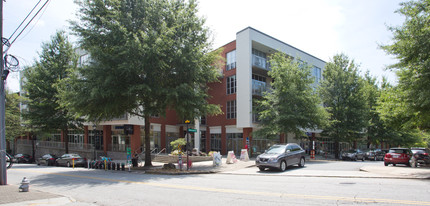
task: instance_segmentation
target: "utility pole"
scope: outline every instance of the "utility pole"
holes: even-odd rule
[[[3,78],[4,71],[3,46],[3,39],[1,45],[0,49],[1,53],[0,58],[1,77],[0,100],[0,131],[1,129],[0,136],[0,171],[0,185],[7,185],[6,161],[6,138],[5,133],[6,135],[5,116],[5,82],[6,78]],[[0,37],[3,38],[3,0],[0,0]]]

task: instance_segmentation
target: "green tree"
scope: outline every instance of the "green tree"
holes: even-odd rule
[[[145,124],[145,166],[151,166],[150,149],[150,124],[149,120],[152,115],[159,115],[164,116],[167,108],[174,109],[180,119],[192,119],[201,115],[216,114],[220,113],[220,106],[208,104],[207,83],[218,80],[219,73],[216,67],[216,62],[220,56],[220,52],[210,52],[209,31],[204,25],[205,20],[197,16],[197,5],[196,1],[170,0],[163,1],[153,0],[84,0],[79,2],[80,8],[79,16],[81,22],[72,22],[72,28],[80,38],[80,46],[91,55],[91,60],[87,65],[75,71],[73,76],[63,81],[62,94],[63,104],[74,111],[87,116],[89,120],[98,121],[115,117],[128,113],[144,118]]]
[[[388,27],[393,34],[393,44],[381,46],[387,53],[395,56],[400,61],[388,67],[395,70],[399,79],[398,85],[405,94],[405,96],[411,103],[407,105],[410,109],[417,114],[417,121],[421,129],[430,129],[430,123],[430,49],[430,25],[429,21],[430,17],[430,0],[419,0],[401,3],[401,8],[396,11],[405,17],[403,25],[396,27]]]
[[[384,140],[394,146],[411,146],[422,141],[419,130],[417,129],[416,120],[417,116],[416,113],[409,109],[411,107],[407,104],[411,103],[407,99],[407,94],[400,87],[391,85],[385,80],[384,80],[380,97],[378,98],[377,103],[376,109],[380,117],[388,131],[389,137]]]
[[[77,63],[78,57],[72,45],[63,31],[59,31],[55,35],[51,37],[51,41],[42,44],[42,51],[39,55],[39,60],[32,66],[25,69],[24,76],[25,80],[24,89],[26,92],[28,111],[23,115],[29,125],[41,131],[52,131],[61,130],[65,136],[65,148],[67,154],[68,152],[68,140],[67,136],[68,130],[80,126],[81,120],[68,111],[64,106],[60,105],[58,95],[58,82],[68,76],[68,70],[76,67]]]
[[[6,140],[12,142],[13,142],[15,138],[24,134],[24,131],[22,126],[21,125],[21,116],[19,104],[20,103],[20,99],[19,94],[15,93],[10,93],[6,90],[6,97],[5,114],[6,136]]]
[[[268,72],[269,76],[273,79],[271,91],[264,94],[262,100],[258,101],[257,109],[262,128],[256,133],[260,135],[272,136],[284,133],[284,134],[293,133],[297,137],[303,137],[305,129],[316,129],[324,124],[327,118],[327,114],[322,106],[322,102],[312,86],[314,80],[310,76],[310,68],[304,65],[299,62],[286,57],[284,53],[279,52],[271,56],[270,64],[272,69]]]
[[[323,134],[333,139],[335,143],[335,154],[337,158],[339,155],[339,142],[343,141],[352,143],[363,136],[363,131],[367,126],[368,123],[366,119],[368,115],[366,103],[366,98],[364,98],[364,81],[359,75],[358,70],[358,66],[344,54],[339,54],[334,56],[332,60],[326,64],[323,74],[323,79],[320,90],[320,94],[324,103],[324,105],[330,116],[329,124],[323,128]]]

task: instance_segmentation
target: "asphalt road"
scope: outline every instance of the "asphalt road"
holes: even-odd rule
[[[365,205],[430,205],[430,180],[377,178],[310,177],[289,176],[290,173],[317,173],[322,171],[329,173],[355,172],[358,168],[368,165],[375,165],[384,163],[367,161],[365,162],[316,162],[308,163],[305,168],[290,167],[286,172],[271,171],[259,172],[256,167],[242,169],[247,170],[252,174],[243,173],[241,175],[233,174],[177,175],[154,175],[131,172],[91,170],[80,168],[75,169],[56,167],[48,167],[19,164],[8,170],[8,183],[18,185],[24,176],[30,179],[30,189],[42,191],[71,198],[72,202],[65,205],[248,205]]]

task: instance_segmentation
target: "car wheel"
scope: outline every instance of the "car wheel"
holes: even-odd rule
[[[386,166],[390,165],[386,162],[384,162],[384,165]]]
[[[67,162],[66,165],[66,167],[71,167],[71,166],[70,162]]]
[[[393,164],[393,166],[396,166],[396,164]]]
[[[362,158],[363,163],[365,160],[364,155]]]
[[[355,156],[353,159],[353,161],[357,161],[357,157]]]
[[[287,166],[287,165],[285,161],[281,161],[280,165],[280,169],[281,171],[285,171]]]
[[[305,159],[303,156],[300,160],[299,164],[297,165],[300,167],[304,167],[305,163]]]
[[[258,167],[260,171],[263,171],[267,168],[264,167]]]

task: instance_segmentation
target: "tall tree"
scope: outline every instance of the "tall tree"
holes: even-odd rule
[[[16,93],[10,93],[6,90],[6,97],[5,114],[5,118],[6,132],[7,130],[6,136],[6,140],[9,141],[14,141],[15,138],[24,134],[23,128],[21,125],[21,116],[19,104],[20,102],[20,98],[18,94]]]
[[[72,28],[80,38],[80,44],[83,49],[89,52],[91,59],[88,65],[76,70],[73,76],[63,82],[62,98],[65,106],[95,121],[116,117],[127,112],[145,118],[145,166],[151,166],[150,149],[150,116],[158,114],[164,117],[166,108],[174,109],[178,115],[180,119],[192,119],[199,116],[209,114],[216,114],[220,112],[219,106],[208,104],[207,82],[217,81],[219,73],[216,67],[220,52],[210,52],[209,31],[204,25],[205,20],[197,16],[197,5],[196,1],[172,0],[84,0],[78,2],[80,6],[79,17],[81,22],[72,22]]]
[[[264,94],[262,100],[258,101],[257,109],[262,128],[256,133],[271,136],[278,134],[283,134],[294,133],[296,137],[303,137],[305,129],[316,129],[324,124],[328,116],[323,107],[320,98],[312,86],[314,79],[310,77],[310,68],[300,62],[287,57],[284,53],[279,52],[271,56],[270,65],[271,63],[271,71],[268,72],[269,76],[273,79],[271,91]]]
[[[396,11],[405,17],[403,25],[396,27],[388,27],[393,34],[393,44],[381,46],[387,53],[395,56],[400,61],[388,67],[395,70],[399,79],[398,87],[405,92],[407,100],[412,103],[407,105],[413,111],[417,112],[417,120],[421,129],[430,129],[430,54],[430,25],[429,21],[430,17],[430,0],[419,0],[401,3],[401,8]]]
[[[323,75],[323,79],[320,90],[320,94],[324,103],[326,109],[330,115],[330,124],[323,129],[323,134],[333,139],[335,143],[335,154],[337,158],[339,155],[339,142],[343,141],[352,143],[362,137],[363,133],[362,131],[367,127],[367,123],[366,119],[367,115],[366,99],[364,98],[364,83],[358,72],[358,66],[344,54],[336,54],[331,61],[326,64]]]
[[[65,138],[65,148],[67,154],[69,152],[67,132],[69,128],[75,128],[80,125],[81,121],[73,114],[68,111],[64,106],[60,105],[58,95],[58,83],[68,76],[68,70],[76,68],[78,57],[72,45],[68,40],[64,31],[58,31],[55,35],[51,37],[51,41],[42,44],[42,51],[39,55],[39,59],[33,66],[26,68],[24,75],[25,80],[24,89],[26,91],[28,111],[24,113],[24,117],[30,125],[42,131],[50,131],[61,130]]]

